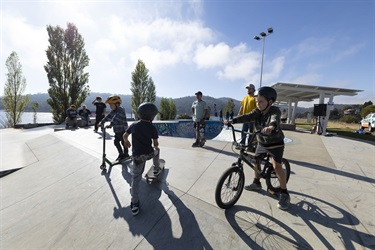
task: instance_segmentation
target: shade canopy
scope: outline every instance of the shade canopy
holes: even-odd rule
[[[277,100],[280,102],[287,102],[291,101],[293,102],[297,101],[299,102],[301,101],[310,102],[316,99],[318,99],[322,96],[327,97],[343,95],[348,96],[355,96],[359,92],[364,90],[359,90],[340,88],[329,87],[308,85],[285,83],[278,82],[272,86],[276,90],[278,95]]]

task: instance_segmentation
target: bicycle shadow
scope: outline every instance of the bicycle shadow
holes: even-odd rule
[[[233,152],[225,151],[223,147],[223,149],[220,149],[216,148],[206,145],[201,148],[207,150],[223,155],[226,155],[232,157],[238,157],[238,154],[237,154]]]
[[[375,179],[369,177],[363,176],[356,174],[345,172],[341,170],[330,168],[325,167],[323,166],[310,163],[306,162],[288,159],[288,160],[291,164],[295,164],[302,167],[310,168],[316,170],[330,173],[354,179],[370,183],[375,183]]]
[[[311,245],[301,236],[291,228],[270,215],[254,209],[240,205],[236,205],[224,212],[227,220],[234,230],[244,242],[248,245],[250,249],[313,249]]]
[[[312,196],[293,191],[289,191],[297,202],[293,202],[288,212],[293,215],[302,219],[309,228],[324,245],[328,249],[336,249],[343,246],[347,249],[357,249],[353,242],[357,244],[371,249],[375,249],[375,239],[374,235],[358,231],[355,226],[361,224],[357,217],[345,210],[333,204]],[[338,246],[334,246],[317,227],[315,226],[318,225],[330,229],[326,231],[334,232],[341,241],[342,245]]]
[[[143,179],[140,183],[140,213],[136,216],[131,215],[130,204],[127,207],[122,205],[111,182],[109,169],[108,173],[104,174],[114,197],[116,204],[113,214],[115,219],[123,218],[128,224],[129,232],[134,236],[143,236],[146,241],[155,249],[178,249],[182,246],[187,249],[213,249],[208,242],[201,231],[198,223],[193,213],[169,187],[166,179],[170,170],[166,168],[162,173],[161,182],[148,183]],[[131,175],[127,169],[123,164],[122,174],[127,183],[131,186]],[[180,225],[182,233],[180,237],[175,237],[174,233],[179,229],[171,228],[177,224]],[[140,242],[129,242],[128,248],[133,249],[139,246]],[[179,217],[179,223],[172,223],[171,218]],[[171,207],[166,207],[167,202],[168,198],[171,202]],[[172,207],[174,207],[178,215],[174,216]]]

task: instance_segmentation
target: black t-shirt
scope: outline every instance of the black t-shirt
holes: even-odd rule
[[[126,131],[128,134],[132,134],[132,152],[133,156],[137,156],[145,154],[151,154],[154,150],[152,146],[152,139],[156,139],[158,138],[158,134],[157,129],[153,126],[151,122],[147,122],[140,120],[142,121],[138,121],[131,124]]]
[[[102,115],[104,111],[105,107],[106,109],[106,104],[102,102],[95,102],[94,104],[96,107],[96,115]]]

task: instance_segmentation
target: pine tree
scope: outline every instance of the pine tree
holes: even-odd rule
[[[13,51],[7,59],[6,62],[6,66],[8,71],[5,85],[4,86],[4,96],[2,100],[6,114],[8,127],[14,127],[17,123],[21,122],[21,117],[24,112],[26,107],[30,100],[29,95],[22,95],[26,87],[26,80],[22,73],[22,66],[19,60],[17,53]]]
[[[75,104],[78,108],[89,95],[89,89],[88,82],[89,74],[84,72],[85,67],[89,66],[89,58],[84,48],[85,43],[82,37],[78,32],[78,30],[74,24],[68,22],[66,30],[58,26],[55,27],[47,26],[47,30],[49,37],[49,45],[46,52],[48,61],[44,68],[47,73],[50,88],[48,90],[50,98],[46,101],[52,108],[53,118],[54,122],[59,123],[64,122],[66,115],[65,113],[71,104]]]
[[[132,74],[131,90],[133,95],[132,94],[131,104],[132,110],[135,115],[135,118],[138,119],[138,115],[137,112],[138,106],[144,102],[155,102],[156,96],[155,86],[153,80],[148,75],[148,70],[145,65],[141,60],[138,60],[135,70]]]

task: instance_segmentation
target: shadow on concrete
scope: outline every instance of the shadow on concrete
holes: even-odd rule
[[[0,178],[4,177],[17,171],[23,168],[15,168],[17,169],[12,169],[8,170],[0,171]]]
[[[113,136],[107,132],[105,132],[105,135],[103,132],[99,131],[96,133],[99,134],[98,140],[99,139],[103,139],[103,135],[104,136],[106,140],[112,140],[112,137],[115,137]]]
[[[342,243],[344,249],[356,249],[356,245],[353,245],[353,242],[370,249],[375,249],[375,238],[373,235],[361,232],[356,230],[356,226],[360,224],[360,221],[353,215],[347,211],[333,204],[312,196],[292,191],[288,191],[293,195],[294,199],[293,203],[287,212],[302,219],[309,228],[317,237],[327,249],[335,249],[335,246],[326,240],[324,233],[321,229],[321,226],[328,228],[327,232],[331,232],[335,233]],[[320,224],[319,228],[315,227]]]
[[[346,172],[340,170],[329,168],[322,166],[305,162],[301,161],[292,160],[288,160],[291,164],[295,164],[300,166],[303,167],[310,168],[312,169],[330,173],[351,178],[362,181],[374,184],[375,183],[375,179],[368,177],[355,174]]]
[[[110,176],[111,168],[108,171],[103,173],[112,192],[116,205],[113,210],[113,215],[115,219],[123,218],[129,224],[129,230],[133,236],[142,236],[145,238],[135,245],[125,247],[133,249],[141,245],[145,239],[154,249],[179,249],[182,245],[186,249],[213,249],[200,230],[198,223],[192,211],[188,209],[178,196],[173,191],[169,189],[166,179],[168,175],[169,169],[165,169],[162,174],[160,182],[148,183],[144,180],[140,182],[140,213],[136,216],[132,216],[129,203],[126,207],[122,205],[111,182]],[[173,216],[173,206],[176,210],[182,231],[180,238],[173,237],[175,232],[172,227],[171,216]],[[165,193],[173,205],[170,209],[165,208],[160,200],[163,193]],[[123,165],[122,174],[127,183],[131,186],[131,174],[128,172],[127,165]]]
[[[250,249],[313,249],[309,243],[295,231],[280,221],[265,213],[245,206],[235,206],[225,211],[225,215],[229,223],[242,240],[248,245]]]
[[[233,152],[224,151],[224,149],[220,149],[205,145],[201,148],[207,150],[214,152],[224,155],[235,157],[237,158],[238,156],[239,155]]]

